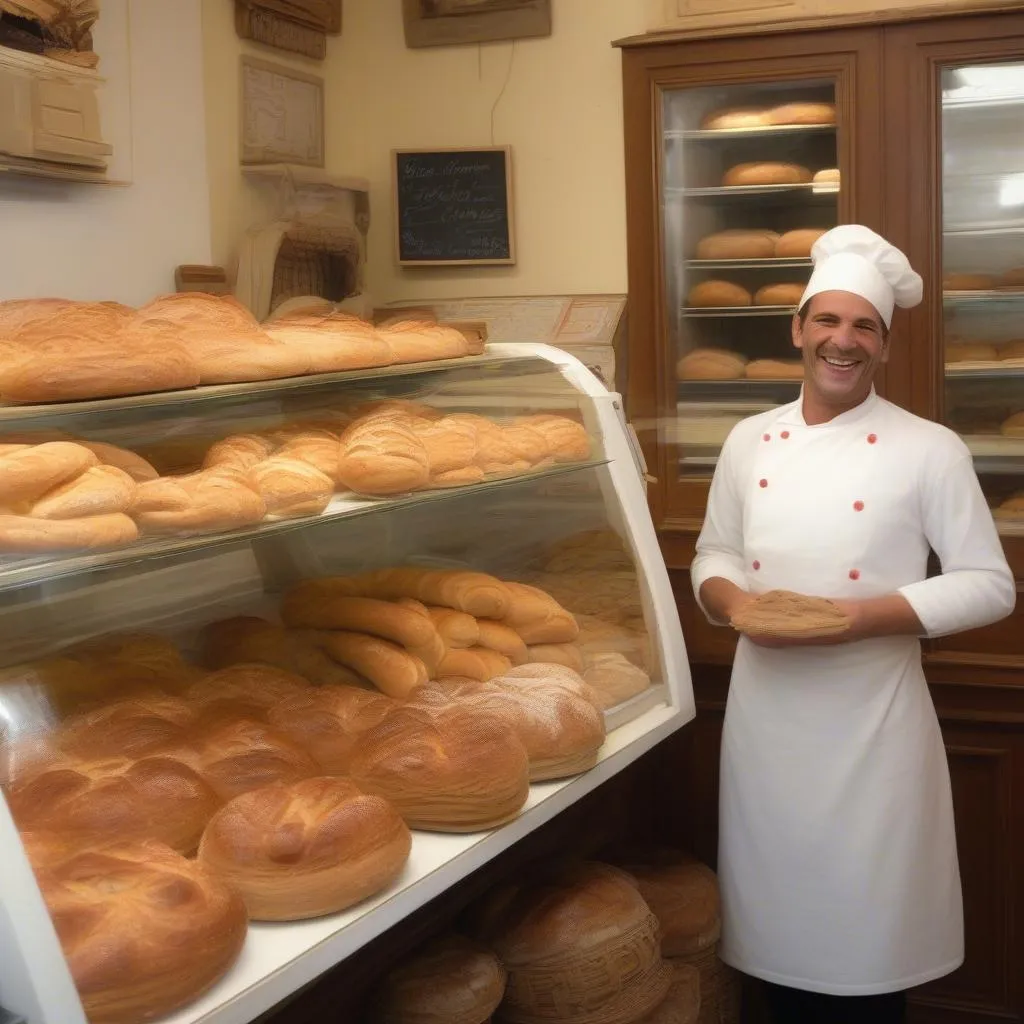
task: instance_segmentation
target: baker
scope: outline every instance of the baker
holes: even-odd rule
[[[711,622],[724,625],[754,595],[776,588],[832,599],[851,620],[839,638],[757,641],[741,635],[735,657],[722,739],[719,867],[723,901],[722,959],[766,983],[770,1003],[780,1023],[861,1021],[883,1024],[904,1019],[905,990],[954,971],[963,961],[963,918],[949,773],[939,725],[922,670],[920,640],[991,624],[1013,612],[1016,588],[965,444],[948,428],[905,411],[876,395],[872,380],[890,353],[889,329],[894,306],[913,307],[922,300],[922,282],[902,252],[862,225],[842,225],[824,234],[812,247],[814,269],[792,324],[792,342],[801,352],[806,378],[798,401],[743,420],[730,432],[717,465],[690,575],[698,600]],[[938,555],[942,574],[928,578],[929,549]]]

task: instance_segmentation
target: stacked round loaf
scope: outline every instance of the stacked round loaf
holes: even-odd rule
[[[698,241],[696,249],[696,258],[702,260],[738,260],[784,258],[805,258],[810,256],[812,244],[828,229],[820,228],[799,228],[781,234],[767,229],[730,229],[705,236]]]
[[[137,310],[116,303],[42,299],[0,301],[0,399],[15,402],[57,402],[187,388],[202,384],[236,383],[459,357],[483,351],[478,334],[422,319],[402,319],[381,328],[343,313],[297,308],[265,325],[260,325],[246,308],[233,298],[190,292],[160,296]]]
[[[772,107],[751,107],[713,110],[702,119],[700,126],[702,130],[732,130],[770,127],[830,125],[836,123],[836,109],[834,104],[825,102],[795,101]]]

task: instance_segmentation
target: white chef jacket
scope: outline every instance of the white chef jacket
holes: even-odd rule
[[[746,973],[783,985],[837,995],[866,995],[906,989],[954,971],[963,961],[962,906],[949,773],[938,721],[925,680],[918,638],[900,635],[825,646],[766,649],[740,637],[727,704],[721,758],[719,871],[723,903],[722,959]],[[695,594],[707,579],[720,576],[755,594],[778,588],[841,600],[902,593],[931,637],[981,626],[1011,614],[1016,588],[966,446],[953,432],[884,401],[873,392],[861,405],[821,425],[806,425],[801,400],[742,421],[728,436],[717,467],[691,573]],[[929,547],[940,559],[944,574],[926,580]]]

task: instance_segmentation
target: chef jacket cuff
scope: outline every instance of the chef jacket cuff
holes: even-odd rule
[[[732,560],[724,556],[698,556],[691,566],[690,573],[695,599],[701,611],[710,623],[722,626],[729,625],[728,621],[711,615],[700,596],[700,589],[704,582],[713,578],[721,578],[731,582],[742,590],[748,590],[748,582],[746,572]]]
[[[937,637],[956,630],[956,623],[949,623],[950,610],[940,595],[936,593],[935,588],[931,586],[932,580],[927,579],[898,588],[898,592],[910,605],[923,627],[922,637]]]

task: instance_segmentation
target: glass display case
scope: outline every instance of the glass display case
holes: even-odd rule
[[[941,71],[942,223],[942,290],[946,420],[967,442],[1001,534],[1024,537],[1024,203],[1024,145],[1019,128],[1024,106],[1024,63],[1010,61],[946,66]]]
[[[546,346],[490,345],[484,355],[428,364],[55,405],[0,405],[0,487],[7,455],[42,451],[49,463],[83,449],[94,457],[0,519],[0,842],[5,850],[0,885],[0,1006],[40,1024],[84,1024],[85,1020],[241,1021],[255,1018],[616,773],[694,716],[688,663],[675,605],[647,507],[640,462],[624,423],[620,400],[572,357]],[[361,882],[344,904],[293,900],[275,910],[218,871],[236,825],[266,829],[264,872],[286,888],[300,883],[313,841],[296,839],[296,818],[259,809],[260,794],[317,805],[348,785],[390,804],[392,871]],[[547,686],[545,701],[578,703],[593,735],[544,752],[501,708]],[[43,512],[114,481],[132,493],[118,508],[76,505],[77,522],[117,514],[134,524],[135,534],[90,535],[88,550],[46,530]],[[339,871],[359,855],[357,843],[330,861]],[[442,750],[436,783],[430,781],[433,749]],[[262,504],[237,498],[240,487],[256,492]]]
[[[814,79],[665,90],[662,95],[662,230],[666,279],[665,318],[677,382],[678,418],[666,422],[667,440],[679,446],[678,476],[683,480],[709,480],[724,436],[739,419],[793,399],[798,392],[803,368],[791,341],[791,318],[810,274],[810,248],[818,234],[837,224],[840,179],[834,81]]]

